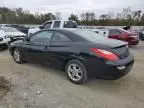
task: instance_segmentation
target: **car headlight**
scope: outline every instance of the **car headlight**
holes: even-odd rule
[[[6,39],[11,37],[7,35],[3,37]]]
[[[4,36],[5,40],[7,37],[8,36]]]
[[[2,39],[4,38],[0,37],[0,42],[4,40]]]

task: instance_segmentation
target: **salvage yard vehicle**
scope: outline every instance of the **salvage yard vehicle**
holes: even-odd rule
[[[144,30],[141,30],[139,33],[139,38],[142,40],[144,40]]]
[[[32,34],[40,30],[45,29],[61,28],[77,28],[77,22],[72,20],[52,20],[45,22],[45,23],[38,27],[29,29],[28,31],[28,35]]]
[[[27,36],[23,33],[14,28],[8,27],[0,27],[0,47],[8,47],[8,46],[11,41],[12,40],[17,39],[22,37],[23,38]]]
[[[144,29],[136,29],[138,30],[134,29],[131,29],[131,26],[127,26],[123,28],[123,29],[133,33],[139,35],[139,39],[144,40]]]
[[[121,29],[109,28],[106,28],[102,29],[97,29],[91,30],[97,33],[101,34],[106,37],[118,40],[122,40],[123,41],[128,42],[128,45],[138,45],[139,41],[139,34],[128,31]]]
[[[4,26],[6,27],[10,27],[15,28],[19,31],[20,31],[25,34],[28,34],[28,29],[30,28],[23,25],[15,24],[8,24]]]
[[[1,27],[8,27],[15,28],[19,31],[20,31],[25,34],[28,34],[28,29],[30,28],[25,25],[17,24],[2,24]]]
[[[74,29],[52,29],[48,30],[42,30],[37,32],[23,40],[16,41],[11,44],[9,49],[10,53],[13,57],[16,63],[20,63],[19,64],[30,61],[36,61],[40,63],[46,63],[50,64],[64,68],[65,72],[67,75],[68,79],[72,82],[76,84],[81,84],[87,81],[87,79],[91,77],[95,77],[115,80],[127,74],[131,70],[133,66],[134,60],[133,56],[129,53],[129,50],[127,46],[127,43],[117,40],[115,40],[103,37],[93,32],[88,30]]]

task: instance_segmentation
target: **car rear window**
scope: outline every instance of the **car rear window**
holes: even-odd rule
[[[121,34],[120,30],[116,29],[110,29],[110,31],[109,35],[120,35]]]
[[[84,38],[89,41],[96,42],[94,41],[101,40],[105,39],[107,38],[103,36],[92,31],[86,30],[78,30],[74,31],[74,32]]]
[[[122,31],[127,33],[131,33],[131,32],[126,30],[120,29]]]

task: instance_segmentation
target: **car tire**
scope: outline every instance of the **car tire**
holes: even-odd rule
[[[12,54],[14,59],[16,63],[20,64],[24,63],[24,61],[22,56],[21,49],[19,48],[14,48],[13,50],[13,54]]]
[[[84,65],[83,64],[83,63],[76,59],[71,59],[73,60],[68,61],[65,67],[65,71],[69,80],[73,83],[78,84],[82,84],[86,82],[88,78],[87,73],[87,71]]]
[[[143,40],[144,40],[144,34],[142,33],[140,33],[139,36],[140,39]]]

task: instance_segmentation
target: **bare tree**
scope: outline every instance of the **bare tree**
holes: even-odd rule
[[[108,19],[112,19],[114,16],[114,12],[109,12],[108,15]]]
[[[108,15],[107,14],[103,14],[101,15],[100,15],[99,19],[102,20],[108,19]]]
[[[82,20],[91,21],[95,20],[95,13],[93,12],[85,12],[87,13],[83,13],[82,12],[81,17]]]
[[[61,12],[56,12],[55,15],[57,20],[61,20],[62,19],[61,16]]]
[[[90,19],[90,14],[92,13],[87,12],[86,14],[85,12],[86,20],[87,21],[91,20]]]
[[[136,20],[140,21],[141,13],[142,13],[141,10],[137,10],[139,11],[136,11],[133,13],[134,17],[133,15],[134,20]]]
[[[93,11],[90,15],[91,17],[91,21],[95,20],[95,18],[96,16],[94,12]]]
[[[117,13],[116,16],[117,19],[121,19],[122,16],[121,13]]]
[[[83,13],[80,15],[82,20],[84,21],[86,19],[85,14],[86,13]]]
[[[143,13],[140,21],[141,25],[144,25],[144,13]]]
[[[127,16],[132,14],[130,13],[132,12],[130,7],[127,8],[123,8],[122,17],[123,19],[127,19]]]

